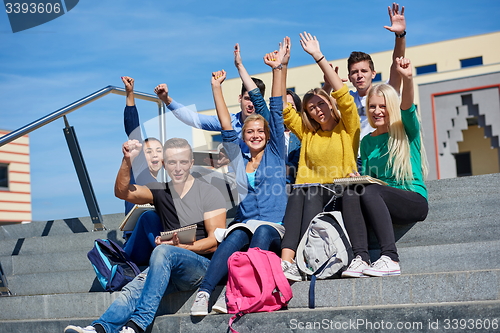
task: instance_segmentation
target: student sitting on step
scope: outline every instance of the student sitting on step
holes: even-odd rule
[[[424,220],[428,212],[427,191],[424,181],[427,171],[427,162],[421,135],[421,127],[418,111],[413,103],[414,95],[412,73],[410,60],[402,57],[396,59],[397,69],[402,78],[403,86],[401,102],[395,89],[386,83],[374,86],[369,90],[367,99],[368,119],[375,131],[363,138],[361,145],[362,170],[365,174],[387,182],[388,186],[372,184],[347,188],[343,196],[343,217],[346,229],[349,235],[355,257],[346,271],[342,272],[342,277],[387,276],[400,275],[400,268],[393,227],[392,223],[411,223]],[[369,266],[370,258],[368,247],[367,224],[372,227],[380,245],[381,257]]]
[[[279,253],[284,229],[282,222],[286,203],[285,152],[284,129],[282,114],[284,90],[281,85],[282,65],[281,61],[287,52],[288,38],[280,46],[280,52],[267,54],[263,61],[272,68],[273,77],[272,96],[270,100],[270,117],[268,122],[261,114],[252,114],[247,117],[241,131],[242,138],[248,147],[249,153],[242,152],[238,144],[239,139],[237,131],[233,129],[229,112],[225,103],[221,86],[226,77],[225,70],[212,73],[212,87],[216,109],[222,128],[223,143],[237,176],[238,189],[241,199],[235,221],[240,222],[235,229],[229,232],[222,241],[214,255],[205,277],[202,282],[190,312],[194,316],[204,316],[208,314],[210,296],[219,282],[228,274],[228,258],[235,252],[255,247]],[[239,70],[242,80],[249,91],[257,90],[255,84],[245,70]],[[227,313],[225,299],[223,294],[212,308],[218,312]],[[263,95],[252,95],[252,102],[257,107],[267,108]],[[235,64],[239,69],[243,66],[240,55],[238,43],[235,49]],[[246,228],[247,223],[257,226],[253,232]]]
[[[188,142],[183,139],[175,138],[167,141],[164,146],[165,169],[172,180],[167,183],[151,183],[146,186],[130,184],[130,176],[131,160],[134,154],[138,154],[141,147],[137,140],[132,140],[124,143],[122,148],[124,157],[115,182],[115,195],[119,198],[137,204],[150,203],[154,205],[165,230],[172,230],[197,222],[196,241],[189,244],[180,243],[176,233],[170,241],[162,241],[157,236],[156,245],[149,261],[149,267],[123,288],[119,295],[103,315],[86,328],[70,325],[65,329],[64,333],[135,333],[144,332],[153,321],[162,297],[173,292],[196,289],[205,274],[212,254],[218,246],[214,233],[217,228],[225,228],[226,218],[225,201],[219,191],[214,187],[194,178],[190,173],[194,161],[192,150]]]

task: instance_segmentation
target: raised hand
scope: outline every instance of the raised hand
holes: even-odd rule
[[[123,76],[121,78],[124,84],[126,92],[128,93],[133,92],[134,88],[134,79],[128,76]]]
[[[274,52],[268,53],[264,56],[264,63],[272,68],[274,68],[280,65],[281,64],[281,60],[279,59],[279,55],[278,51],[272,51]]]
[[[133,139],[135,140],[129,140],[125,142],[122,146],[122,150],[124,157],[124,158],[132,160],[139,154],[142,148],[142,144],[137,140]]]
[[[401,57],[397,58],[396,59],[397,70],[402,77],[408,79],[412,78],[412,72],[411,63],[410,59]]]
[[[304,50],[305,51],[312,56],[315,60],[316,61],[320,60],[323,55],[322,55],[319,42],[316,37],[317,36],[313,36],[309,33],[305,32],[304,33],[300,33],[300,43]]]
[[[170,104],[168,92],[168,87],[167,85],[163,83],[156,86],[154,90],[155,94],[166,104]]]
[[[399,35],[403,33],[406,29],[406,23],[404,15],[404,6],[401,6],[401,10],[398,3],[393,3],[392,8],[392,10],[390,6],[388,7],[388,11],[391,23],[391,26],[385,26],[383,27],[390,31],[396,33]]]
[[[223,83],[225,79],[227,74],[226,74],[225,70],[221,70],[221,71],[212,72],[212,77],[211,81],[212,85],[219,85],[219,86]]]
[[[287,35],[279,45],[279,58],[283,66],[287,66],[289,62],[290,57],[291,45],[291,40]]]
[[[243,64],[240,52],[240,48],[238,43],[236,43],[234,47],[234,63],[237,68]]]

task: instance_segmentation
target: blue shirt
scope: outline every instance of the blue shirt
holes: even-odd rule
[[[251,219],[280,223],[282,222],[287,202],[287,196],[285,188],[286,182],[284,129],[282,113],[282,107],[283,105],[281,97],[271,97],[270,102],[270,114],[269,125],[271,134],[267,144],[264,149],[264,153],[255,174],[255,186],[249,186],[246,170],[246,166],[250,158],[249,154],[244,153],[240,150],[239,145],[240,138],[235,130],[222,130],[223,143],[234,170],[236,170],[236,176],[237,186],[240,202],[237,215],[234,221],[245,222]],[[256,103],[252,100],[255,106]]]
[[[216,115],[206,115],[198,113],[172,99],[172,102],[167,107],[174,115],[178,119],[187,125],[195,128],[210,131],[222,131],[222,128],[218,118]],[[255,112],[262,115],[268,122],[270,117],[270,112],[259,89],[256,88],[248,92],[253,104],[254,104]],[[241,132],[243,124],[244,123],[241,118],[241,111],[235,114],[230,114],[232,127],[237,134],[239,139],[239,144],[241,151],[248,153],[249,151],[247,146],[241,138]]]

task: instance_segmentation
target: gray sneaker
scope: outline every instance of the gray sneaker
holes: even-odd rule
[[[222,294],[221,294],[214,305],[213,304],[212,310],[218,313],[224,314],[228,314],[227,307],[225,293],[224,293]]]
[[[92,326],[88,326],[83,328],[79,326],[69,325],[65,328],[64,333],[96,333],[96,331],[94,327]]]
[[[192,307],[191,308],[190,312],[191,316],[204,316],[208,315],[208,307],[210,295],[206,292],[202,291],[197,293],[195,300]]]
[[[294,260],[293,264],[283,260],[282,261],[282,267],[285,276],[288,280],[297,282],[304,281],[305,279],[298,268]]]

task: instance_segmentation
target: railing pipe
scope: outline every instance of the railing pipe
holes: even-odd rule
[[[23,136],[64,116],[110,93],[122,95],[126,95],[125,89],[113,86],[107,86],[79,100],[68,105],[45,116],[33,122],[7,134],[1,137],[0,138],[0,147]],[[156,95],[148,94],[140,92],[134,92],[135,97],[141,99],[155,102],[159,105],[163,105]],[[160,124],[160,128],[164,126]]]

